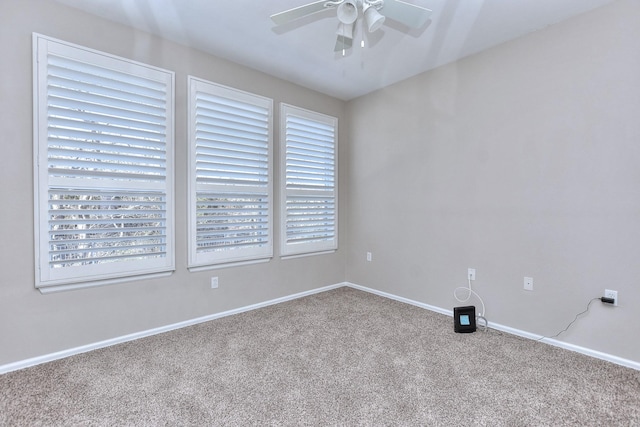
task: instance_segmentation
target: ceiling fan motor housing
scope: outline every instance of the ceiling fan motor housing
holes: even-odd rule
[[[340,23],[337,32],[338,38],[335,51],[344,50],[352,46],[352,42],[355,24],[359,17],[364,21],[369,32],[376,32],[384,23],[387,18],[411,28],[420,28],[426,23],[432,11],[423,7],[411,4],[401,0],[315,0],[308,4],[271,15],[271,19],[278,25],[284,25],[294,20],[331,8],[337,8],[337,17]]]

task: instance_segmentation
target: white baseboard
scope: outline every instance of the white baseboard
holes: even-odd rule
[[[438,307],[413,300],[385,292],[366,287],[352,283],[346,282],[345,286],[371,293],[383,297],[412,305],[432,311],[453,317],[453,310],[449,310]]]
[[[640,370],[640,362],[638,362],[584,347],[549,338],[544,338],[543,336],[524,331],[499,324],[491,322],[488,326],[493,329],[530,339],[537,340],[544,343],[593,357],[637,370]],[[343,285],[384,297],[402,302],[452,317],[453,315],[453,310],[449,310],[427,304],[417,301],[351,283],[347,282]]]
[[[98,349],[166,332],[236,314],[292,300],[345,286],[367,292],[449,316],[453,316],[453,311],[424,303],[348,282],[336,284],[286,296],[222,312],[164,326],[86,345],[73,348],[4,365],[0,365],[0,374],[18,370]],[[545,343],[607,361],[640,371],[640,363],[598,351],[552,339],[546,338],[540,341]],[[540,339],[542,336],[495,323],[490,323],[488,327],[515,335],[531,339]]]
[[[0,365],[0,374],[6,373],[49,362],[94,350],[142,338],[201,323],[236,314],[296,299],[318,293],[345,286],[345,283],[341,283],[286,296],[259,303],[201,317],[135,333],[61,351],[20,361],[4,365]]]

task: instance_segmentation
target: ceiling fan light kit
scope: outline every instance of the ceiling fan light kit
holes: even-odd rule
[[[329,8],[336,8],[339,24],[336,33],[338,37],[335,50],[340,51],[351,47],[355,25],[359,17],[363,18],[369,32],[374,32],[380,29],[385,22],[387,18],[398,22],[410,28],[419,28],[426,23],[432,11],[428,9],[398,0],[339,0],[331,1],[323,0],[314,2],[272,15],[271,19],[278,25],[286,24],[292,21]]]
[[[367,5],[364,11],[364,16],[369,32],[374,32],[378,30],[383,25],[385,20],[385,16],[379,13],[373,6]]]
[[[353,38],[354,23],[348,24],[343,23],[341,22],[338,27],[338,29],[336,32],[337,35],[340,36],[350,39],[354,39]]]
[[[345,0],[338,6],[337,11],[337,17],[341,23],[346,25],[353,24],[357,20],[358,16],[358,10],[357,5],[355,0]]]

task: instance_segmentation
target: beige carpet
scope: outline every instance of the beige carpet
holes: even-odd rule
[[[454,334],[452,318],[349,288],[339,289],[69,358],[0,376],[0,426],[113,425],[344,425],[513,426],[561,425],[640,426],[640,372],[493,330],[468,334]]]

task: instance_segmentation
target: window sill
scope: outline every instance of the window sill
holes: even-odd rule
[[[138,280],[154,279],[156,278],[167,277],[173,274],[173,271],[166,272],[131,276],[97,281],[76,283],[64,285],[58,285],[42,286],[37,288],[42,294],[46,294],[69,291],[80,289],[117,284]]]
[[[271,256],[269,258],[241,261],[216,264],[209,265],[197,266],[188,267],[190,272],[197,272],[211,270],[227,268],[241,266],[265,263],[269,262],[271,260]]]
[[[281,256],[281,259],[284,260],[294,259],[312,256],[321,255],[332,254],[336,252],[336,250],[327,250],[325,251],[311,252],[307,253],[288,255]]]

